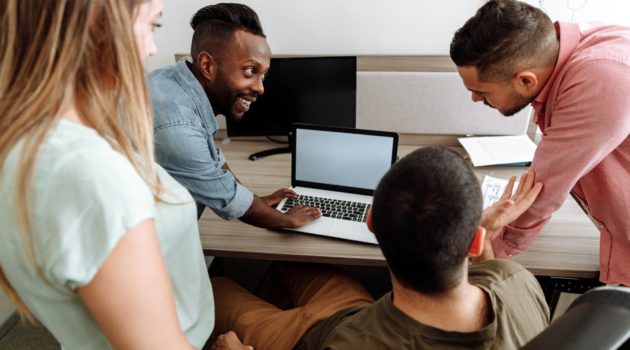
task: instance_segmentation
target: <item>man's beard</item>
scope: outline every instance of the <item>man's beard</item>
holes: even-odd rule
[[[521,95],[515,91],[512,92],[508,99],[509,105],[514,107],[507,109],[498,109],[501,114],[507,117],[512,116],[520,111],[529,105],[535,98],[535,96],[529,97]]]
[[[215,114],[220,114],[230,119],[237,121],[241,120],[243,116],[238,116],[234,115],[233,111],[236,95],[229,88],[222,75],[218,74],[213,83],[212,88],[209,92],[207,92],[210,103]]]

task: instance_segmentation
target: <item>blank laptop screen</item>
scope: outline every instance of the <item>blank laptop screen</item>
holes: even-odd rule
[[[391,167],[393,154],[392,150],[395,144],[394,138],[385,136],[370,135],[318,130],[302,129],[296,128],[295,159],[295,180],[337,186],[351,187],[364,189],[375,190],[381,178]]]

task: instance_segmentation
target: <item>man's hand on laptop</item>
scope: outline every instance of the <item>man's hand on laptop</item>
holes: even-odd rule
[[[262,196],[261,199],[269,206],[274,207],[278,205],[284,198],[296,198],[297,194],[292,190],[287,188],[282,188],[267,196]]]
[[[298,205],[288,210],[285,214],[291,218],[292,226],[286,228],[298,228],[320,217],[321,217],[321,212],[318,208],[302,205]]]

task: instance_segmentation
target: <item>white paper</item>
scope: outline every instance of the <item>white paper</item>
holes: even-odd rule
[[[508,179],[497,178],[485,175],[481,186],[483,195],[483,210],[497,202],[501,197],[504,192],[507,185],[509,181]],[[519,181],[516,181],[513,187],[512,191],[514,192],[518,187]]]
[[[536,144],[531,141],[527,135],[518,135],[516,136],[500,136],[459,138],[458,140],[466,150],[474,166],[478,166],[531,162],[533,159],[536,148]]]

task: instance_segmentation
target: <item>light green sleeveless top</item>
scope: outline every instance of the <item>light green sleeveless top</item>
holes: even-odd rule
[[[34,173],[32,197],[29,201],[32,210],[33,236],[39,262],[47,281],[40,278],[26,256],[17,227],[14,196],[18,161],[23,145],[19,143],[11,152],[0,172],[0,264],[11,283],[38,319],[66,349],[107,349],[112,348],[77,294],[76,289],[89,283],[117,243],[128,230],[147,218],[154,218],[161,248],[173,287],[180,326],[191,343],[199,348],[204,344],[213,329],[214,321],[213,295],[202,253],[196,217],[196,206],[191,195],[158,165],[159,176],[166,189],[165,203],[156,204],[149,189],[127,159],[108,145],[94,130],[66,120],[61,120],[47,138],[38,156]]]

